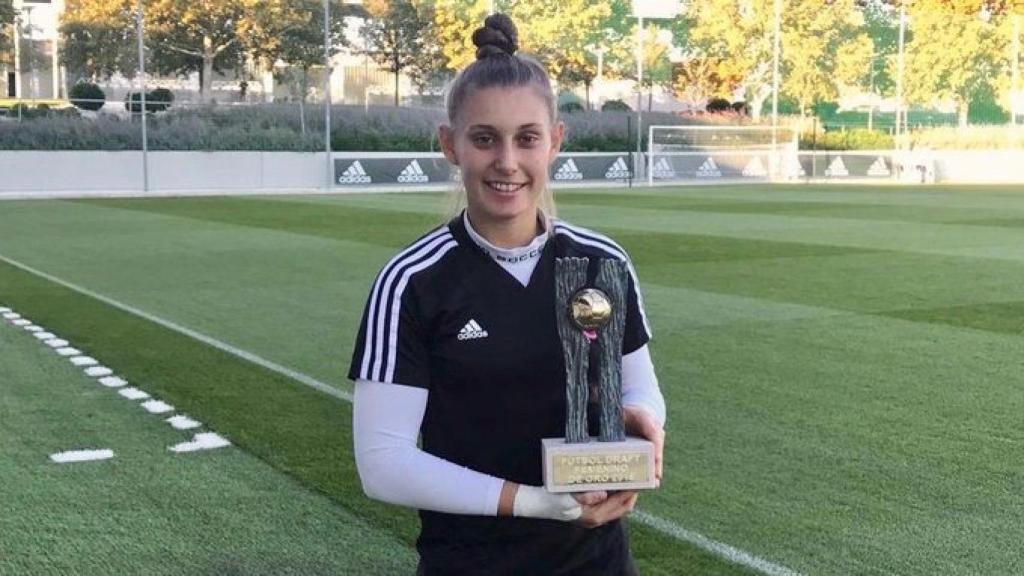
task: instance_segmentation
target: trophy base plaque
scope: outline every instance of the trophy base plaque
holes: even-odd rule
[[[612,442],[601,442],[594,438],[584,443],[566,443],[563,438],[550,438],[542,439],[544,486],[550,492],[557,493],[605,490],[628,490],[651,489],[656,488],[654,444],[642,438],[628,437],[624,441]]]

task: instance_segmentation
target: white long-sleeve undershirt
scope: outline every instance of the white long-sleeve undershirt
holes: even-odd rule
[[[355,387],[353,427],[356,463],[365,493],[371,498],[419,509],[458,514],[495,516],[504,480],[466,468],[428,453],[419,448],[417,441],[428,401],[428,390],[404,385],[357,380]],[[647,346],[622,357],[623,405],[641,407],[663,424],[665,420],[665,406]]]

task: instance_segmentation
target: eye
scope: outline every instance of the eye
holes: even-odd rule
[[[527,133],[519,136],[519,140],[520,144],[528,147],[534,145],[540,141],[539,135],[532,133]]]
[[[494,140],[493,136],[489,134],[476,134],[471,136],[471,140],[474,145],[483,147],[493,144]]]

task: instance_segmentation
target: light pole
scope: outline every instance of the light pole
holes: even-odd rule
[[[780,78],[781,29],[781,0],[774,0],[774,16],[773,29],[774,33],[773,44],[773,63],[772,86],[772,145],[773,155],[777,145],[778,135],[778,101]]]
[[[137,30],[137,46],[139,62],[139,89],[141,108],[142,163],[143,167],[143,192],[148,191],[149,180],[148,175],[148,152],[147,119],[146,89],[145,76],[144,31],[144,11],[143,0],[137,0],[136,26]],[[129,95],[129,104],[132,99]]]
[[[898,38],[897,89],[897,100],[895,120],[896,120],[895,129],[896,145],[900,147],[900,137],[904,120],[904,116],[903,107],[904,103],[903,90],[903,81],[905,62],[905,32],[907,16],[906,15],[906,3],[901,1]]]
[[[1016,125],[1019,112],[1019,103],[1020,99],[1019,84],[1020,35],[1021,31],[1019,14],[1013,14],[1012,60],[1011,109],[1011,125]]]
[[[325,77],[325,85],[324,89],[325,99],[325,136],[326,176],[325,187],[328,191],[333,185],[334,178],[331,154],[331,106],[332,102],[331,85],[332,68],[331,63],[331,49],[329,0],[323,0]]]

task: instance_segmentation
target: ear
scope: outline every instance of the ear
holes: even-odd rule
[[[551,135],[551,147],[549,151],[549,164],[553,163],[560,151],[565,131],[565,123],[559,120],[552,128]]]
[[[455,151],[454,144],[454,131],[452,127],[447,125],[441,125],[438,129],[439,141],[443,152],[447,160],[453,165],[458,166],[459,164]]]

